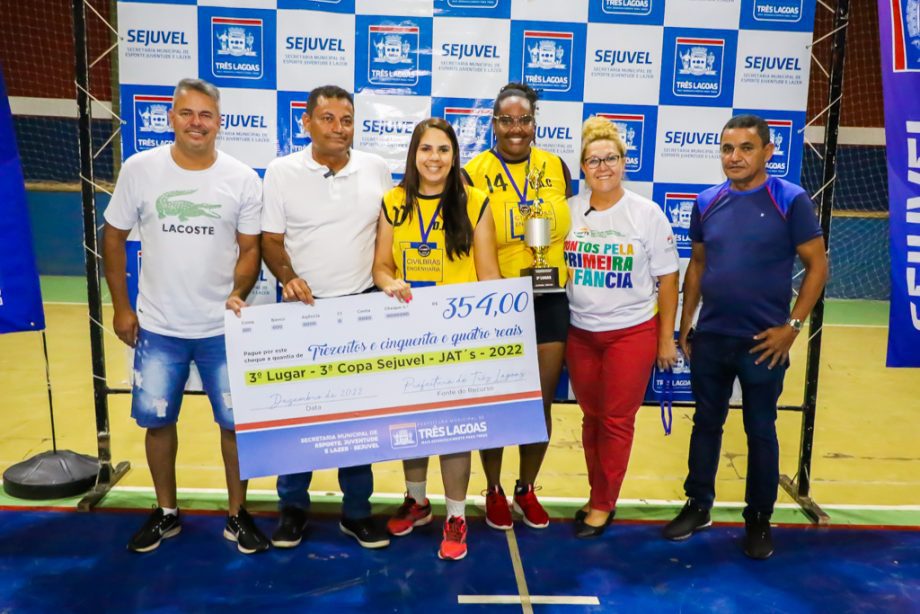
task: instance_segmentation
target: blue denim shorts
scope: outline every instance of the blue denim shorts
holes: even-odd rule
[[[225,341],[223,335],[198,339],[185,339],[161,335],[141,329],[138,336],[134,359],[134,379],[131,414],[139,426],[146,428],[156,428],[171,425],[177,422],[191,363],[194,362],[201,376],[203,387],[211,402],[215,421],[221,428],[233,430],[234,424],[226,357]]]

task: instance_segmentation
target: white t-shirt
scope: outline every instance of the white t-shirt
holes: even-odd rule
[[[383,196],[393,183],[386,162],[378,155],[351,150],[348,164],[334,175],[329,174],[329,169],[314,160],[310,147],[272,161],[267,168],[264,179],[262,231],[285,235],[284,244],[295,273],[307,282],[315,296],[327,298],[359,293],[373,286],[372,271],[377,222]]]
[[[570,306],[572,326],[595,332],[623,329],[646,322],[657,313],[657,277],[678,271],[679,263],[671,227],[662,209],[652,201],[626,189],[624,196],[612,207],[604,211],[590,210],[590,190],[568,200],[572,219],[571,229],[565,241],[565,256],[569,271],[567,290]]]
[[[258,175],[249,167],[225,153],[219,151],[215,163],[206,170],[183,170],[173,159],[168,144],[133,155],[123,164],[112,199],[104,214],[105,220],[117,229],[128,230],[137,225],[142,245],[142,262],[137,303],[139,326],[154,333],[182,338],[202,338],[223,334],[225,302],[233,287],[233,275],[239,252],[236,233],[255,235],[260,234],[261,188]]]

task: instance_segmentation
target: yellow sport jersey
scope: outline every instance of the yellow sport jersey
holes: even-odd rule
[[[496,228],[499,261],[502,277],[520,277],[521,270],[533,266],[533,255],[524,242],[524,222],[519,208],[522,199],[525,195],[527,160],[503,163],[494,150],[488,150],[477,155],[464,166],[464,173],[472,185],[488,192]],[[567,201],[571,176],[561,157],[532,146],[529,161],[531,168],[546,169],[538,196],[549,206],[551,226],[551,243],[547,256],[549,266],[559,268],[559,285],[565,287],[567,279],[567,269],[564,258],[564,240],[570,230],[571,222]],[[534,188],[526,187],[526,201],[534,198]]]
[[[477,281],[473,248],[467,256],[455,255],[453,260],[448,258],[443,227],[440,196],[418,196],[418,206],[411,217],[404,216],[405,192],[402,187],[395,187],[385,194],[382,205],[386,220],[393,228],[393,242],[392,251],[397,270],[397,275],[413,287],[417,287]],[[467,186],[467,214],[474,230],[489,202],[487,195],[481,190]]]

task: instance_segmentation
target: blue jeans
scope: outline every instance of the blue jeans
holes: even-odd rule
[[[719,462],[723,426],[727,416],[734,378],[739,378],[742,391],[743,422],[747,438],[748,460],[745,499],[745,518],[752,513],[771,514],[776,500],[779,477],[779,449],[775,426],[778,399],[782,390],[787,365],[777,365],[772,370],[767,368],[768,361],[755,365],[758,354],[750,354],[749,350],[759,342],[750,338],[734,337],[699,331],[692,340],[691,386],[696,402],[688,461],[689,473],[684,485],[686,494],[704,508],[711,508],[715,498],[715,479]]]
[[[189,374],[191,361],[195,363],[201,377],[202,383],[211,403],[215,420],[222,429],[233,430],[234,425],[226,356],[224,335],[195,339],[187,339],[161,335],[140,328],[135,349],[134,364],[134,378],[131,414],[139,426],[146,428],[157,428],[175,424],[178,418],[184,390]]]
[[[371,505],[369,500],[373,491],[373,477],[371,465],[362,465],[338,469],[338,478],[340,487],[343,493],[342,508],[342,516],[351,519],[360,519],[369,517],[371,513]],[[277,490],[280,501],[278,506],[282,508],[288,506],[308,510],[310,505],[310,498],[308,490],[313,476],[312,472],[277,476]]]

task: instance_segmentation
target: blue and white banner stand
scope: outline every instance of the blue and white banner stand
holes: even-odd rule
[[[13,125],[11,110],[2,74],[0,74],[0,333],[44,330],[45,324],[41,293],[33,248],[24,181]]]
[[[890,309],[887,367],[920,367],[920,3],[916,0],[879,0],[879,15],[889,192],[889,219],[892,286]]]

